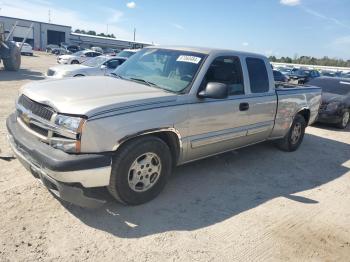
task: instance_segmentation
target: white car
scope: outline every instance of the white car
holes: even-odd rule
[[[130,57],[142,49],[125,49],[123,50],[119,53],[116,55],[119,57],[129,58]]]
[[[27,43],[23,43],[23,46],[22,43],[20,42],[16,42],[16,44],[20,49],[21,45],[22,45],[21,52],[22,55],[28,55],[33,56],[33,50],[31,45]]]
[[[56,79],[68,77],[88,76],[92,76],[107,75],[111,73],[120,65],[126,61],[126,58],[106,56],[99,56],[85,62],[81,64],[67,65],[60,65],[49,68],[46,74],[46,78],[50,79]]]
[[[61,55],[57,57],[57,62],[60,64],[80,64],[92,58],[102,55],[100,52],[98,52],[90,50],[82,50],[84,51],[79,51],[75,53],[68,55]]]

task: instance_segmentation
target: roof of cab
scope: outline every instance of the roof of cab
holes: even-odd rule
[[[164,46],[158,45],[160,46],[149,46],[144,48],[155,48],[173,50],[202,53],[202,54],[211,55],[219,53],[232,53],[236,55],[241,55],[258,57],[262,57],[266,58],[265,56],[260,54],[249,52],[239,51],[227,49],[212,48],[204,47],[183,46]]]

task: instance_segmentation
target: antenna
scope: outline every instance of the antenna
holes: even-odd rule
[[[48,13],[48,22],[51,23],[51,11],[49,8]]]

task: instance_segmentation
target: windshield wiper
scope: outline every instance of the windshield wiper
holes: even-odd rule
[[[138,81],[146,84],[149,86],[159,88],[163,89],[156,84],[140,78],[130,78],[130,80]]]
[[[108,75],[114,77],[121,79],[125,79],[123,77],[113,72],[112,72]]]

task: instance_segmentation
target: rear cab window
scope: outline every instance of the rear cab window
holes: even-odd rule
[[[250,86],[251,93],[264,93],[269,92],[269,79],[267,70],[266,65],[264,60],[259,58],[248,57],[247,59],[246,57],[246,62],[248,71]]]

